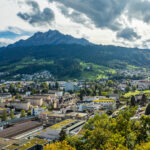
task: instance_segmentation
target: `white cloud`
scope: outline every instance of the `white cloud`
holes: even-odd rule
[[[15,32],[20,32],[20,29],[32,32],[41,31],[46,31],[49,29],[54,29],[59,30],[63,33],[66,34],[70,34],[78,38],[85,37],[92,42],[97,44],[112,45],[130,46],[131,47],[137,46],[137,42],[139,47],[143,47],[143,42],[145,41],[144,45],[146,45],[146,41],[150,40],[150,31],[149,24],[143,22],[143,20],[136,16],[131,19],[127,16],[127,11],[122,14],[117,18],[117,22],[118,22],[123,25],[120,27],[124,29],[127,28],[133,28],[141,38],[133,41],[126,41],[122,39],[117,39],[116,36],[116,31],[114,31],[108,28],[100,28],[98,27],[105,26],[100,24],[102,22],[96,22],[97,26],[92,23],[90,25],[90,21],[88,21],[88,27],[85,23],[80,23],[80,17],[76,22],[75,19],[70,18],[63,14],[59,7],[57,6],[55,2],[53,3],[48,3],[48,0],[36,0],[40,6],[40,10],[43,11],[43,9],[48,7],[52,9],[55,15],[55,19],[51,25],[47,26],[33,26],[18,17],[17,14],[19,12],[26,12],[30,11],[29,6],[22,4],[26,1],[24,0],[0,0],[0,21],[1,19],[0,27],[0,31],[3,30],[8,30],[9,27],[16,27],[12,29]],[[19,39],[17,38],[18,39],[12,40],[4,39],[0,39],[1,42],[13,42]],[[74,16],[79,15],[75,11]],[[18,38],[26,38],[29,36],[26,37],[23,36]],[[119,14],[122,12],[120,9]],[[141,1],[139,0],[133,0],[136,1]],[[67,0],[70,1],[74,1],[72,0]],[[97,21],[94,19],[93,17],[94,21]],[[78,0],[79,3],[80,0]],[[123,5],[120,6],[123,7]],[[116,7],[119,8],[119,6]],[[91,9],[90,6],[89,9]],[[107,17],[109,17],[108,14]],[[87,8],[86,11],[88,10]]]

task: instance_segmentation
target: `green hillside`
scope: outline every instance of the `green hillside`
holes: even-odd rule
[[[144,50],[129,48],[118,47],[112,46],[92,46],[70,45],[46,45],[44,46],[24,47],[6,48],[0,49],[0,72],[8,72],[10,73],[9,77],[18,74],[30,74],[41,71],[46,70],[50,71],[57,79],[96,79],[104,78],[112,74],[115,74],[117,69],[126,69],[149,68],[150,64],[150,50]]]

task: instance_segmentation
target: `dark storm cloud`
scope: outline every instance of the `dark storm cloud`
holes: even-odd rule
[[[54,19],[54,15],[53,11],[49,8],[46,8],[42,11],[41,11],[39,6],[38,3],[32,0],[28,1],[30,0],[27,0],[26,3],[27,5],[31,7],[31,12],[24,12],[26,13],[19,12],[17,15],[22,19],[28,22],[32,25],[36,26],[37,25],[39,26],[51,24],[51,23]]]
[[[131,0],[130,4],[128,6],[128,14],[127,14],[130,19],[136,18],[137,19],[142,20],[147,23],[150,23],[150,1],[144,0]]]
[[[59,9],[60,9],[62,14],[69,18],[73,21],[78,23],[86,25],[86,20],[82,15],[82,14],[74,10],[71,12],[69,12],[69,8],[68,10],[64,5],[58,5]]]
[[[82,14],[86,15],[95,25],[95,26],[104,29],[102,28],[107,28],[113,30],[118,30],[122,29],[122,25],[119,21],[121,15],[126,13],[126,15],[130,20],[134,19],[138,19],[147,23],[150,23],[150,1],[146,0],[47,0],[50,2],[56,2],[65,6],[66,10],[62,7],[62,11],[65,16],[70,18],[74,21],[83,24],[84,20],[81,15]],[[75,15],[76,14],[69,15],[64,11],[67,11],[68,8],[72,8],[75,11],[79,13]]]
[[[131,41],[138,39],[139,39],[142,37],[140,36],[131,28],[126,28],[122,30],[117,33],[117,38],[121,38],[126,40]]]
[[[114,30],[119,30],[121,26],[121,25],[118,20],[118,19],[123,12],[127,4],[127,1],[129,0],[49,0],[49,2],[56,2],[62,4],[67,8],[71,8],[79,13],[84,14],[94,23],[96,27],[104,28],[108,28]],[[65,15],[68,17],[73,17],[71,16]]]

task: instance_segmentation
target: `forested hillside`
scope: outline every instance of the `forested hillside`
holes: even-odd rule
[[[149,67],[150,63],[150,50],[142,50],[130,48],[117,47],[113,46],[83,46],[74,44],[72,45],[49,45],[39,46],[21,47],[17,47],[11,48],[9,47],[0,49],[0,72],[4,72],[9,71],[12,75],[20,73],[26,73],[30,74],[36,72],[44,70],[49,70],[55,77],[60,78],[82,78],[83,74],[90,74],[94,73],[98,75],[105,72],[110,73],[117,69],[125,69],[129,65],[140,67]]]

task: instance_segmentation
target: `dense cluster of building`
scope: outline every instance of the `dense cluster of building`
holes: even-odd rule
[[[65,81],[58,81],[57,83],[53,81],[48,81],[43,83],[28,81],[5,82],[0,85],[0,149],[7,150],[12,150],[41,149],[46,144],[59,139],[61,131],[63,130],[69,135],[78,135],[81,131],[83,126],[89,118],[94,116],[96,114],[101,114],[111,112],[113,116],[117,115],[118,111],[124,109],[128,100],[120,102],[121,100],[120,93],[118,92],[126,93],[129,87],[136,88],[136,90],[148,90],[150,86],[150,82],[147,80],[123,80],[120,82],[116,81],[115,84],[110,82],[106,80],[101,80],[103,81],[99,81],[100,87],[96,87],[97,85],[96,83],[93,88],[89,82],[89,84],[82,81],[67,82]],[[88,95],[84,94],[81,99],[79,91],[82,91],[82,89],[86,90],[89,89],[95,88],[95,95],[101,94],[101,96],[94,96],[93,94],[86,96]],[[135,101],[140,104],[141,98],[142,100],[142,95],[138,94],[140,95],[135,95]],[[136,113],[134,117],[136,117],[144,112],[143,108],[139,108]],[[118,104],[121,103],[122,107],[118,109]]]
[[[10,150],[35,149],[38,147],[38,149],[42,149],[43,145],[44,145],[54,140],[57,140],[62,129],[64,129],[66,133],[72,135],[77,134],[85,123],[88,118],[88,113],[78,112],[76,103],[80,100],[75,94],[70,94],[66,91],[76,90],[76,83],[62,82],[59,83],[59,89],[53,90],[48,90],[46,94],[41,92],[42,90],[41,85],[38,83],[21,81],[19,82],[6,82],[0,85],[1,89],[0,96],[0,116],[1,120],[0,125],[0,149],[6,150]],[[32,88],[39,89],[40,93],[32,93]],[[46,84],[51,86],[55,86],[56,82],[47,82]],[[5,111],[7,119],[4,122],[3,117]],[[13,93],[13,90],[19,92],[19,96]],[[13,109],[14,118],[10,118]],[[22,111],[24,111],[24,116],[20,116]]]

